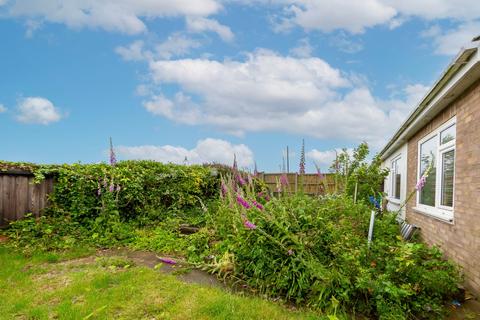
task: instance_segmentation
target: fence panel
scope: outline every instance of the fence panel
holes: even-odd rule
[[[280,180],[282,175],[286,176],[288,183],[288,192],[293,193],[303,190],[304,194],[315,195],[319,195],[334,191],[335,186],[334,175],[332,174],[323,174],[320,178],[318,174],[305,174],[301,175],[297,173],[260,173],[259,177],[267,186],[272,192],[276,192],[277,188],[277,184]]]
[[[39,217],[44,208],[48,205],[48,196],[53,190],[53,177],[48,177],[39,184],[33,184],[34,176],[29,172],[15,170],[13,171],[0,171],[0,226],[6,225],[11,221],[17,220],[23,218],[27,212]]]

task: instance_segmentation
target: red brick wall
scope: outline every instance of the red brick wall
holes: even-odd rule
[[[408,145],[407,184],[408,190],[414,190],[417,178],[417,169],[418,141],[425,136],[456,115],[456,141],[454,215],[454,224],[447,223],[417,212],[412,209],[416,203],[416,196],[407,204],[407,220],[421,227],[421,235],[425,242],[441,247],[447,257],[452,259],[462,266],[465,274],[467,288],[480,295],[480,82],[477,82],[454,102],[409,140]]]

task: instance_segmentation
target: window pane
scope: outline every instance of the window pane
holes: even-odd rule
[[[453,197],[454,175],[454,164],[455,150],[450,150],[452,151],[445,152],[442,157],[442,186],[441,203],[443,206],[447,206],[452,207],[453,205]]]
[[[440,138],[441,140],[441,144],[444,144],[455,139],[456,137],[456,128],[455,124],[453,125],[441,132]]]
[[[395,161],[393,161],[391,167],[391,187],[390,196],[393,197],[394,197],[395,193],[395,186],[396,168]]]
[[[397,173],[395,183],[396,181],[395,190],[395,197],[396,199],[400,199],[400,194],[401,178],[401,174],[399,173]]]
[[[397,199],[400,199],[400,185],[401,177],[399,164],[400,158],[398,158],[393,161],[392,160],[391,171],[391,189],[390,196]]]
[[[436,175],[436,165],[435,156],[437,152],[437,136],[433,137],[420,145],[420,176],[422,176],[428,168],[430,166],[432,166],[427,179],[424,187],[420,192],[420,197],[419,202],[424,205],[435,206],[435,197]]]

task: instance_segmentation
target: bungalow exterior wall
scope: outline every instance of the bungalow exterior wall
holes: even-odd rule
[[[417,207],[417,195],[413,196],[406,206],[406,218],[409,223],[415,224],[421,228],[421,237],[427,244],[439,246],[447,257],[455,261],[463,268],[467,288],[480,295],[480,81],[477,81],[453,102],[408,140],[407,154],[407,178],[406,189],[410,192],[415,189],[418,178],[418,155],[419,141],[450,120],[456,118],[456,141],[455,152],[453,221],[444,220],[420,211]]]
[[[387,158],[382,163],[382,167],[390,170],[389,174],[386,178],[384,184],[384,192],[387,198],[387,210],[394,212],[396,212],[401,209],[400,216],[404,220],[406,216],[406,207],[401,205],[404,203],[407,196],[407,177],[406,173],[407,167],[408,145],[409,144],[405,143]],[[395,182],[398,177],[395,177],[395,170],[391,167],[396,165],[397,170],[400,174],[400,189],[397,193],[398,184]]]

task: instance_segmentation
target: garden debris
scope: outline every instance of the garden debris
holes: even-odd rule
[[[185,234],[192,234],[197,232],[201,229],[200,228],[193,226],[191,226],[187,224],[181,224],[179,227],[179,229],[180,233]]]

